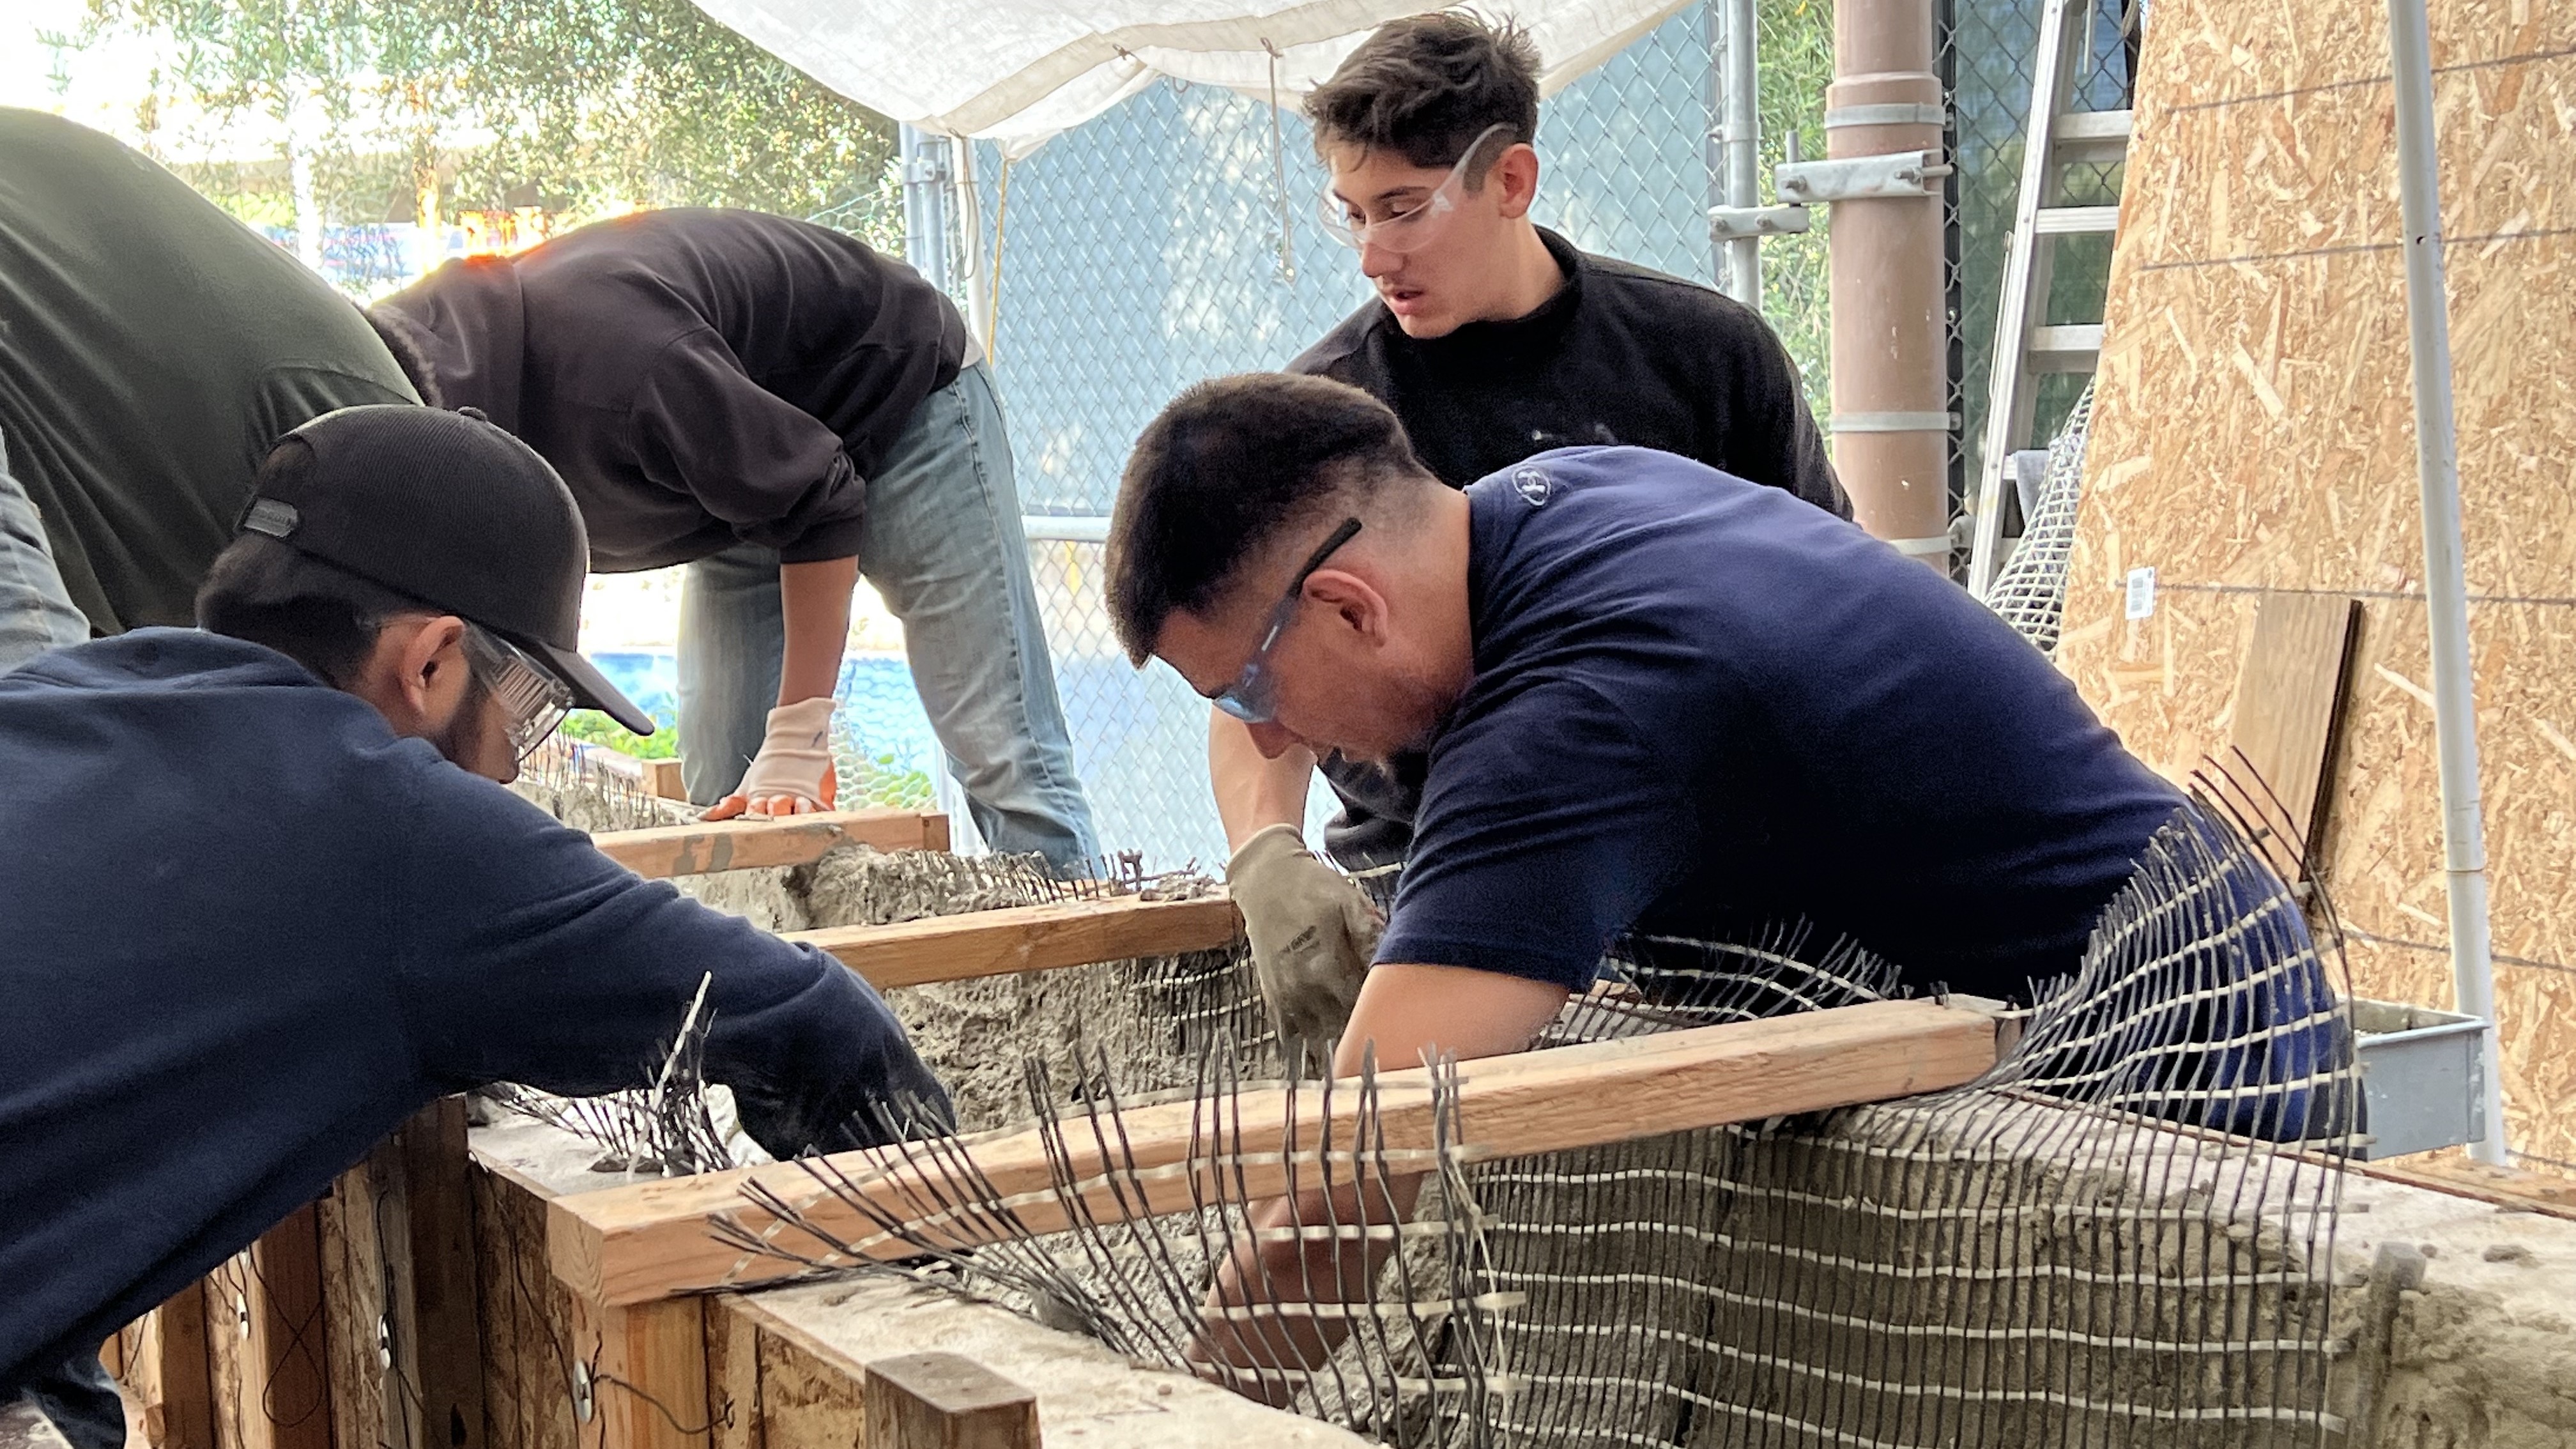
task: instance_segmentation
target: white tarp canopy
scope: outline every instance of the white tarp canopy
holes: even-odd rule
[[[1161,77],[1221,86],[1251,97],[1291,105],[1328,75],[1372,27],[1435,7],[1438,0],[1087,0],[696,0],[705,12],[830,88],[884,115],[926,130],[993,140],[1014,156],[1110,108]],[[1544,59],[1542,90],[1548,95],[1603,62],[1685,6],[1689,0],[1513,0],[1478,6],[1480,14],[1516,19],[1529,30]]]

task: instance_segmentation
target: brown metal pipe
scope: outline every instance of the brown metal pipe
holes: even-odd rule
[[[1929,195],[1844,200],[1834,203],[1828,246],[1835,465],[1864,528],[1948,572],[1948,395],[1942,200],[1937,182]],[[1937,73],[1933,0],[1839,0],[1835,7],[1836,79],[1827,91],[1828,157],[1838,158],[1941,149],[1942,87]],[[1923,107],[1920,119],[1885,120],[1858,107]]]

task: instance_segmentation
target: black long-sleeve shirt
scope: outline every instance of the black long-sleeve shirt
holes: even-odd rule
[[[967,351],[967,329],[952,302],[910,268],[841,233],[790,218],[738,210],[666,209],[588,225],[514,256],[456,260],[380,303],[420,331],[446,407],[474,406],[538,450],[565,479],[585,517],[595,571],[636,571],[692,561],[745,541],[778,549],[786,563],[854,556],[864,523],[866,481],[925,398],[955,380]]]
[[[1753,483],[1779,488],[1846,520],[1853,516],[1790,359],[1761,316],[1705,286],[1578,250],[1563,237],[1541,228],[1538,234],[1566,276],[1549,301],[1519,319],[1469,323],[1439,338],[1409,338],[1383,303],[1372,300],[1288,365],[1288,371],[1328,376],[1368,391],[1396,412],[1420,461],[1446,483],[1459,488],[1544,451],[1573,446],[1630,445],[1679,454]],[[1354,868],[1402,861],[1408,849],[1428,762],[1417,750],[1378,766],[1330,758],[1321,767],[1345,807],[1325,836],[1335,858]]]
[[[733,1088],[746,1129],[775,1155],[869,1139],[853,1109],[908,1099],[945,1112],[946,1099],[881,998],[839,963],[632,875],[522,798],[446,762],[425,741],[396,739],[378,712],[265,647],[191,631],[148,629],[43,656],[0,681],[0,998],[9,1008],[0,1054],[0,1400],[199,1277],[326,1186],[386,1133],[440,1095],[503,1079],[574,1095],[639,1085],[709,972],[706,1076]]]

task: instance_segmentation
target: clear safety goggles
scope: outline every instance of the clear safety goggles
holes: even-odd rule
[[[522,763],[555,732],[574,704],[570,688],[516,646],[472,623],[466,625],[464,650],[471,672],[500,703],[506,718],[506,730],[516,761]]]
[[[1270,657],[1282,635],[1298,615],[1305,583],[1329,558],[1361,530],[1361,520],[1347,518],[1310,557],[1294,577],[1269,620],[1264,633],[1235,684],[1212,699],[1217,708],[1245,724],[1268,724],[1275,718],[1275,679],[1270,670]]]
[[[1473,164],[1490,139],[1509,130],[1509,126],[1499,123],[1484,130],[1468,146],[1438,187],[1423,202],[1402,212],[1371,222],[1360,211],[1359,206],[1336,195],[1328,184],[1319,197],[1319,214],[1326,236],[1354,250],[1373,246],[1401,253],[1413,251],[1435,239],[1458,206]]]

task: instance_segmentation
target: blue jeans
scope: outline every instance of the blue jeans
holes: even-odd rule
[[[25,490],[8,472],[4,438],[0,438],[0,672],[4,672],[51,648],[81,643],[90,637],[88,621],[72,603],[52,557],[38,511]]]
[[[95,1352],[77,1355],[52,1374],[39,1377],[25,1388],[25,1398],[31,1399],[73,1449],[121,1449],[127,1439],[124,1406],[113,1379],[107,1374]]]
[[[1041,854],[1060,871],[1087,873],[1099,850],[1085,792],[1077,778],[1032,580],[1004,421],[988,369],[979,361],[921,403],[867,487],[867,520],[857,564],[903,626],[908,662],[920,698],[982,839],[995,851]],[[783,616],[776,551],[741,545],[687,566],[680,605],[678,721],[684,781],[693,801],[711,804],[735,788],[761,743],[780,682]]]

